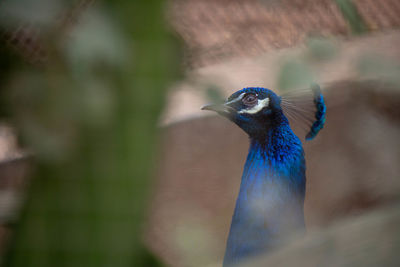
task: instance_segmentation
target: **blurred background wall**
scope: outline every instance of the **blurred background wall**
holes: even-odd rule
[[[326,126],[314,141],[305,143],[308,182],[305,209],[308,234],[305,239],[295,239],[280,251],[256,260],[253,266],[387,266],[397,266],[400,261],[397,251],[400,243],[398,203],[400,188],[400,114],[398,110],[400,99],[400,2],[395,0],[370,1],[364,0],[300,0],[194,1],[170,0],[163,6],[144,6],[145,14],[165,15],[166,20],[161,19],[182,43],[182,61],[179,66],[169,62],[162,66],[176,70],[183,70],[184,75],[172,85],[161,83],[157,86],[167,90],[163,111],[154,115],[155,132],[160,133],[160,142],[156,144],[155,164],[150,158],[149,169],[154,179],[148,185],[151,197],[141,200],[148,208],[145,212],[147,221],[140,237],[158,260],[169,266],[220,266],[248,145],[247,137],[235,126],[223,119],[198,110],[204,103],[224,98],[240,88],[251,86],[263,86],[278,92],[308,87],[311,82],[318,82],[323,89],[328,108]],[[26,182],[29,178],[29,159],[24,156],[27,152],[35,158],[35,150],[16,141],[20,125],[9,119],[5,121],[0,136],[1,170],[0,218],[4,218],[1,234],[4,252],[15,228],[9,225],[19,220],[15,213],[24,198]],[[6,23],[3,27],[3,44],[24,62],[29,62],[31,68],[41,70],[47,59],[47,40],[39,39],[42,28],[21,25],[13,28]],[[107,41],[116,38],[114,34],[107,35],[106,42],[96,39],[102,32],[85,37],[93,28],[80,35],[74,33],[85,27],[84,18],[100,7],[103,14],[109,14],[109,7],[101,2],[82,1],[71,9],[61,9],[57,14],[61,13],[72,19],[62,23],[61,40],[82,40],[83,44],[100,44],[109,49],[111,59],[120,58],[113,53],[123,48],[108,45]],[[116,22],[137,24],[138,29],[112,28],[112,33],[122,32],[134,40],[152,24],[142,25],[130,16],[132,9],[127,9],[123,20]],[[135,96],[152,99],[155,95],[151,90],[139,83],[133,97],[125,105],[136,105]],[[168,46],[168,40],[150,37],[146,47],[151,51],[153,45]],[[138,166],[137,154],[133,153],[126,164],[132,164],[132,174]],[[140,44],[129,46],[130,40],[118,43],[134,51]],[[96,169],[109,158],[105,154],[104,159],[91,166]],[[90,46],[77,57],[83,57],[95,48]],[[124,109],[122,113],[133,112],[142,115],[143,111]],[[137,123],[130,131],[143,131]],[[126,81],[126,88],[135,81],[135,77]],[[138,59],[133,55],[131,59],[146,62],[146,56]],[[156,73],[148,78],[170,75]],[[86,77],[78,70],[78,80]],[[136,201],[133,197],[118,201]],[[93,69],[102,64],[95,60]],[[144,184],[125,183],[130,187]],[[138,179],[134,174],[125,179]],[[144,264],[150,266],[157,264],[152,261]],[[110,83],[120,84],[120,78]],[[113,231],[105,227],[103,231]],[[79,69],[79,64],[72,67]],[[105,70],[112,72],[112,67]]]

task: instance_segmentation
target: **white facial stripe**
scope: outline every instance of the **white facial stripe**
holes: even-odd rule
[[[225,103],[225,105],[228,105],[238,101],[242,99],[246,93],[243,93],[241,94],[236,98],[230,101]]]
[[[245,113],[250,114],[254,114],[258,112],[269,105],[269,99],[267,96],[267,98],[260,100],[258,100],[257,105],[256,105],[249,109],[245,109],[238,112],[239,113],[241,114]]]

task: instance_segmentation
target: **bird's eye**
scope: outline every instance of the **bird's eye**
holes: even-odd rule
[[[258,100],[256,95],[254,94],[248,94],[244,96],[242,100],[243,104],[245,104],[247,106],[254,106],[257,102]]]

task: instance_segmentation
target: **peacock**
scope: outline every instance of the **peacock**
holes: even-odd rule
[[[243,172],[238,196],[227,241],[223,265],[224,267],[235,265],[248,257],[272,250],[284,242],[286,238],[298,232],[305,231],[304,210],[304,204],[306,180],[305,172],[306,168],[303,148],[300,140],[291,129],[288,118],[303,125],[308,121],[306,140],[312,140],[325,125],[326,109],[323,96],[318,85],[312,85],[310,92],[297,91],[279,96],[269,89],[258,87],[249,87],[238,91],[231,95],[225,103],[205,105],[202,109],[216,112],[232,121],[248,134],[250,141],[250,146]]]

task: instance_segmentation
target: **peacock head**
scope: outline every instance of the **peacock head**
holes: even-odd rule
[[[257,87],[249,87],[238,91],[231,95],[225,103],[219,104],[212,104],[203,106],[201,110],[209,110],[214,111],[232,121],[245,131],[250,137],[255,136],[264,135],[268,129],[276,125],[288,122],[282,111],[281,105],[281,98],[269,89]]]
[[[225,103],[207,105],[202,107],[203,110],[209,110],[214,111],[229,119],[235,123],[252,137],[264,137],[269,130],[282,125],[288,125],[288,120],[285,115],[289,116],[291,119],[305,124],[309,130],[305,137],[306,140],[312,140],[319,132],[324,127],[326,118],[326,105],[319,85],[314,84],[308,89],[289,92],[282,96],[277,95],[269,89],[257,87],[249,87],[238,91],[231,95]]]

